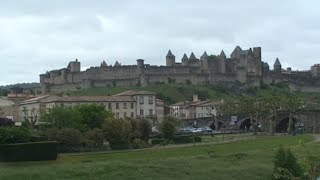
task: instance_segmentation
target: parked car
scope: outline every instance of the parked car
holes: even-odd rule
[[[213,132],[213,130],[208,126],[204,126],[203,128],[202,126],[203,133],[206,134],[212,134]]]

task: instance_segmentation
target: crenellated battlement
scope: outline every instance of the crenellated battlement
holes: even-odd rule
[[[68,66],[58,70],[54,70],[40,75],[40,82],[43,93],[54,91],[63,91],[70,86],[73,89],[107,86],[144,86],[158,82],[171,83],[184,83],[189,82],[201,85],[214,84],[220,82],[227,82],[238,81],[245,83],[257,85],[261,80],[268,81],[272,81],[283,78],[288,79],[303,73],[311,74],[315,77],[320,76],[320,65],[313,65],[310,71],[302,72],[293,72],[290,67],[284,71],[278,58],[276,59],[273,70],[271,71],[268,64],[262,61],[261,51],[261,47],[253,47],[243,51],[238,45],[228,57],[226,56],[223,49],[219,55],[209,55],[205,52],[198,58],[192,51],[188,57],[185,52],[180,62],[177,62],[174,54],[169,50],[166,56],[166,65],[162,66],[146,64],[143,59],[138,59],[136,64],[132,65],[123,65],[117,61],[113,66],[104,61],[98,66],[89,68],[84,71],[80,71],[81,67],[81,63],[77,60],[69,62]]]

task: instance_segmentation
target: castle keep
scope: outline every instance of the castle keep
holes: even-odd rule
[[[77,60],[73,61],[65,68],[48,72],[40,75],[40,83],[43,93],[44,93],[95,87],[108,87],[131,86],[145,86],[162,82],[168,83],[172,82],[179,83],[190,83],[200,85],[212,85],[223,82],[239,82],[254,85],[259,85],[260,80],[269,81],[281,80],[294,81],[299,77],[311,76],[315,77],[320,74],[315,67],[312,73],[309,71],[291,71],[291,69],[283,70],[279,60],[277,59],[274,65],[274,70],[270,71],[267,63],[261,61],[261,47],[256,47],[246,50],[242,50],[238,45],[228,58],[222,50],[219,56],[211,55],[209,57],[205,51],[199,59],[193,53],[188,57],[185,53],[180,62],[176,61],[175,55],[169,50],[166,56],[166,66],[161,66],[145,64],[144,59],[138,59],[136,65],[121,65],[118,61],[113,65],[108,65],[104,60],[99,67],[93,67],[81,72],[81,63]],[[316,82],[320,85],[319,81]]]

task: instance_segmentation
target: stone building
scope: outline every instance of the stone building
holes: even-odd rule
[[[0,107],[2,110],[2,112],[0,112],[1,113],[0,116],[8,118],[13,120],[17,120],[19,117],[19,112],[17,106],[15,102],[11,100],[6,97],[0,97]]]
[[[267,82],[287,80],[295,82],[295,76],[305,75],[306,73],[290,73],[283,76],[281,64],[278,58],[276,59],[273,71],[270,70],[268,64],[262,61],[261,47],[256,47],[243,50],[238,45],[228,58],[222,50],[219,56],[212,55],[208,56],[207,52],[203,52],[199,60],[193,52],[188,57],[185,53],[182,58],[181,62],[177,62],[175,55],[169,50],[165,58],[166,66],[161,66],[146,64],[143,59],[138,59],[136,65],[123,65],[117,61],[113,66],[103,61],[99,67],[91,67],[84,71],[81,71],[81,63],[77,60],[70,62],[66,68],[51,71],[40,75],[40,84],[43,93],[64,91],[69,90],[83,89],[95,87],[111,87],[144,86],[161,82],[168,83],[172,82],[179,83],[191,83],[197,85],[214,85],[219,83],[240,82],[245,84],[258,86],[262,80]],[[312,72],[317,72],[317,66],[314,66]],[[311,72],[307,70],[307,75],[312,76]],[[317,81],[320,83],[319,78]]]
[[[126,92],[118,94],[111,96],[72,96],[74,97],[67,96],[47,95],[38,97],[21,102],[19,108],[21,120],[19,121],[23,121],[25,114],[24,109],[26,109],[29,116],[35,116],[40,120],[41,113],[55,106],[75,106],[83,104],[99,104],[105,106],[106,110],[109,110],[115,114],[115,118],[147,118],[154,120],[156,120],[163,117],[163,111],[159,111],[158,115],[156,109],[162,108],[156,106],[156,100],[155,93],[146,91],[126,91]]]

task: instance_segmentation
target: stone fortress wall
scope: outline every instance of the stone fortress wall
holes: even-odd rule
[[[113,65],[108,65],[104,60],[99,67],[92,67],[82,72],[79,60],[71,61],[66,68],[51,71],[40,75],[40,83],[43,93],[54,92],[58,92],[68,90],[84,89],[94,87],[112,87],[145,86],[156,83],[173,81],[176,83],[190,83],[198,85],[212,85],[223,82],[234,82],[236,81],[250,85],[258,85],[262,80],[266,82],[279,81],[286,81],[294,84],[294,88],[298,89],[304,86],[311,88],[320,86],[319,76],[320,74],[320,66],[316,65],[312,66],[311,71],[291,71],[290,67],[286,70],[282,69],[280,61],[276,59],[272,72],[268,64],[262,61],[261,48],[257,47],[251,48],[247,50],[242,50],[238,45],[228,59],[223,51],[217,56],[208,56],[205,51],[199,60],[192,52],[188,58],[185,53],[180,62],[176,62],[175,57],[170,50],[166,56],[166,66],[160,66],[145,64],[143,59],[138,59],[136,65],[121,65],[118,61]],[[307,84],[303,84],[300,79],[307,77],[311,80]]]

